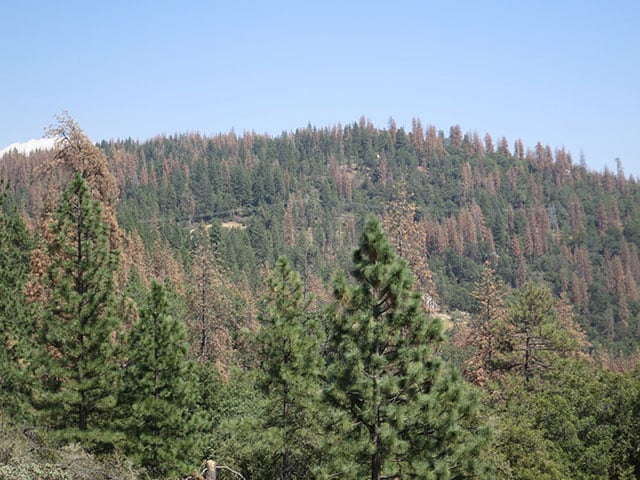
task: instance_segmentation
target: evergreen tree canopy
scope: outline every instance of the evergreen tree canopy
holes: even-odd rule
[[[85,180],[77,173],[66,188],[50,225],[50,239],[46,247],[47,269],[42,281],[44,292],[40,300],[43,311],[39,331],[39,343],[42,348],[36,371],[39,384],[35,394],[35,405],[43,412],[46,423],[62,432],[62,436],[68,440],[81,439],[96,446],[109,441],[104,431],[115,403],[114,388],[118,368],[114,356],[114,344],[118,321],[113,314],[113,274],[117,264],[115,254],[108,249],[108,226],[103,222],[100,204],[92,196]]]
[[[327,398],[344,416],[340,426],[345,440],[341,443],[343,473],[359,478],[367,474],[374,480],[396,476],[415,478],[465,478],[475,472],[477,449],[483,440],[466,429],[474,419],[476,406],[459,376],[451,371],[435,354],[437,346],[442,339],[442,329],[439,321],[427,315],[422,307],[420,294],[413,290],[413,279],[406,262],[397,256],[377,219],[370,218],[366,224],[357,249],[353,255],[355,284],[349,285],[344,278],[338,279],[335,289],[336,302],[330,332]]]
[[[539,285],[529,283],[516,292],[516,296],[509,309],[510,318],[513,328],[513,335],[510,340],[511,344],[511,349],[514,353],[513,366],[521,369],[526,381],[532,378],[536,370],[549,367],[551,355],[573,350],[577,348],[576,342],[558,322],[555,306],[555,301],[548,289]]]
[[[15,417],[23,416],[26,399],[26,368],[30,347],[31,334],[33,330],[23,289],[26,282],[29,269],[29,258],[33,243],[32,239],[16,211],[3,212],[3,201],[5,197],[4,182],[0,180],[0,330],[0,406]]]
[[[319,329],[315,318],[308,310],[309,301],[304,296],[304,287],[299,275],[285,258],[280,258],[267,282],[266,306],[261,317],[262,323],[258,336],[260,371],[258,384],[266,395],[267,403],[265,410],[265,429],[258,433],[269,444],[267,448],[273,459],[273,473],[278,472],[280,480],[309,478],[314,456],[317,452],[319,430],[317,426],[318,382],[321,366]]]
[[[187,358],[188,348],[183,324],[168,314],[169,308],[164,287],[153,281],[148,305],[140,313],[140,318],[133,326],[128,339],[129,356],[124,374],[119,410],[128,416],[124,419],[124,430],[127,434],[125,449],[138,464],[144,467],[154,477],[181,474],[190,470],[190,463],[199,458],[198,449],[198,430],[194,411],[196,403],[197,389],[191,363]]]

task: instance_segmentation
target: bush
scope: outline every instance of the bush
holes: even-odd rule
[[[98,458],[86,452],[78,444],[68,445],[54,451],[35,429],[27,427],[19,427],[10,423],[0,415],[0,480],[135,480],[138,475],[129,462],[118,455],[114,455]]]

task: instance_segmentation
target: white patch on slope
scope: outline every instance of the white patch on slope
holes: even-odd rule
[[[37,150],[50,150],[55,148],[55,138],[43,138],[41,139],[32,139],[26,142],[20,142],[14,143],[1,150],[0,151],[0,157],[1,157],[10,152],[15,150],[19,153],[27,155]]]

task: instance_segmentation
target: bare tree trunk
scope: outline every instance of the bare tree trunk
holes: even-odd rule
[[[205,464],[204,479],[207,480],[216,480],[217,475],[216,472],[216,465],[214,461],[210,460],[206,460]]]

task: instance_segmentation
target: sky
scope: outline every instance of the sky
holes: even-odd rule
[[[530,149],[538,143],[568,150],[576,164],[582,158],[592,170],[617,170],[618,157],[625,173],[640,177],[640,3],[636,0],[534,0],[437,1],[433,0],[355,1],[344,0],[272,1],[164,0],[54,1],[4,1],[0,7],[0,147],[38,137],[66,110],[94,141],[131,138],[143,141],[155,135],[194,132],[209,135],[236,130],[276,135],[311,125],[319,128],[356,122],[362,115],[379,128],[387,128],[390,119],[410,130],[413,117],[446,132],[456,123],[466,132],[489,133],[496,140],[504,135],[511,146],[518,137]]]

